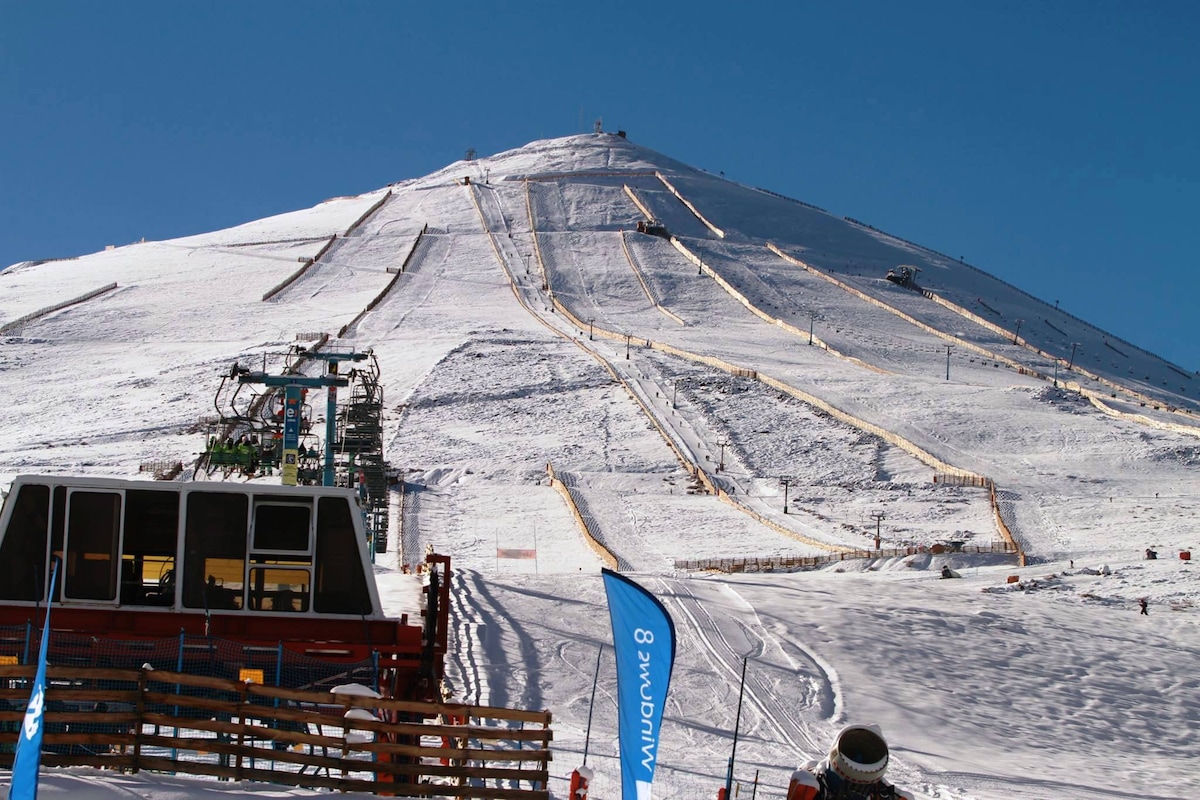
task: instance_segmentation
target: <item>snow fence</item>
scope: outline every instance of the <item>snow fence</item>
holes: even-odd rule
[[[0,335],[17,329],[27,323],[68,307],[82,303],[118,288],[118,284],[114,282],[76,297],[35,311],[18,318],[0,327]]]

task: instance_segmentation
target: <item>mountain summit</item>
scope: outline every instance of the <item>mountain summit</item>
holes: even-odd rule
[[[1191,553],[1200,485],[1200,378],[961,261],[803,202],[695,169],[611,133],[547,140],[313,207],[183,239],[139,243],[73,259],[17,264],[0,274],[0,485],[22,472],[133,476],[179,462],[179,480],[243,479],[195,470],[212,422],[229,414],[216,393],[234,365],[278,374],[291,365],[316,375],[322,365],[293,361],[294,347],[371,350],[381,366],[384,454],[393,471],[391,542],[375,566],[381,586],[432,547],[454,559],[455,693],[474,702],[553,708],[564,774],[581,751],[597,645],[606,641],[599,567],[635,572],[665,597],[683,633],[657,777],[680,797],[715,793],[728,751],[738,668],[751,657],[743,756],[778,790],[795,764],[819,753],[843,722],[885,721],[897,783],[939,798],[965,784],[979,797],[1038,796],[1043,779],[1021,771],[1030,763],[1045,771],[1054,797],[1108,796],[1109,782],[1076,791],[1078,776],[1120,771],[1123,791],[1161,797],[1195,753],[1187,703],[1166,700],[1194,659],[1196,585],[1180,556]],[[1159,636],[1133,624],[1138,597],[1148,597]],[[313,391],[306,400],[314,431],[320,431],[325,397]],[[613,763],[597,737],[599,799]],[[704,571],[778,573],[684,579]],[[1030,609],[1066,608],[1029,622]],[[939,581],[943,565],[963,580]],[[607,744],[615,729],[597,716]],[[823,573],[778,574],[825,565]]]
[[[430,175],[213,233],[122,247],[76,259],[20,264],[0,273],[0,307],[11,401],[4,409],[4,470],[94,470],[125,475],[152,460],[195,461],[197,421],[211,414],[218,373],[237,361],[279,365],[290,343],[328,336],[329,345],[372,350],[379,356],[388,400],[388,458],[397,469],[463,469],[477,452],[500,452],[520,481],[554,469],[668,476],[682,471],[699,491],[747,498],[753,515],[781,511],[786,478],[799,508],[812,501],[816,518],[775,520],[807,551],[878,546],[867,512],[897,482],[1025,486],[1033,471],[1062,476],[1050,494],[1067,498],[1088,475],[1091,462],[1108,455],[1114,428],[1132,432],[1120,449],[1130,475],[1170,484],[1195,462],[1197,377],[964,263],[814,206],[700,171],[611,133],[543,140],[489,157],[457,162]],[[986,510],[914,527],[906,540],[1006,542],[1029,554],[1061,550],[1061,540],[1044,538],[1045,501],[1024,492],[999,510],[1009,530],[997,531]],[[654,463],[624,455],[630,436],[658,441]],[[614,406],[598,421],[591,406],[597,393]],[[762,521],[739,513],[738,524],[756,528]],[[738,549],[758,554],[758,540]],[[52,408],[54,425],[39,424]]]

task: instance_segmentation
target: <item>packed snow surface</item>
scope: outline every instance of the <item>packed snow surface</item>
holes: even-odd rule
[[[402,572],[430,547],[452,557],[452,644],[446,678],[459,700],[553,711],[552,795],[561,798],[587,747],[594,800],[619,798],[614,665],[600,566],[610,562],[664,601],[680,637],[660,743],[655,797],[715,797],[729,762],[743,659],[748,659],[734,777],[742,793],[782,799],[794,765],[823,755],[843,724],[879,722],[892,749],[889,778],[924,799],[1188,798],[1200,782],[1199,580],[1191,560],[1200,495],[1200,379],[963,263],[809,206],[706,174],[611,134],[554,139],[236,228],[0,271],[0,484],[23,472],[137,477],[144,462],[197,460],[220,377],[234,363],[277,372],[296,337],[329,332],[338,348],[372,349],[383,369],[386,455],[405,480],[405,501],[395,498],[391,542],[375,566],[382,599],[394,614],[411,611],[412,579]],[[45,774],[42,796],[179,798],[310,794],[271,787],[73,770]],[[885,279],[900,264],[918,267],[919,292]],[[736,574],[698,571],[683,563],[701,560],[762,570]],[[634,231],[648,217],[665,226],[671,239]],[[831,557],[817,570],[783,567],[813,556]],[[587,542],[563,494],[571,497],[596,544]],[[840,559],[837,553],[878,549],[878,557]],[[963,577],[941,581],[944,564]]]

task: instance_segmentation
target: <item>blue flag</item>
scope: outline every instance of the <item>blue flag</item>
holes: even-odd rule
[[[43,733],[43,718],[46,683],[47,656],[50,633],[50,608],[54,595],[57,567],[57,562],[52,568],[49,594],[37,668],[32,691],[20,731],[11,776],[9,800],[36,800]]]
[[[664,606],[641,586],[611,570],[605,568],[602,572],[610,611],[617,671],[620,760],[622,779],[622,800],[651,800],[650,790],[655,771],[660,727],[675,655],[675,632],[673,623]]]

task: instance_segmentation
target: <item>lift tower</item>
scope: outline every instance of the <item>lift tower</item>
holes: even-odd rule
[[[307,359],[324,361],[326,365],[325,378],[332,380],[328,383],[326,421],[326,430],[324,454],[323,485],[330,486],[335,485],[334,453],[339,438],[337,434],[337,387],[349,385],[348,379],[333,380],[339,377],[339,364],[344,361],[362,362],[372,355],[371,353],[326,351],[321,350],[304,349],[296,351],[295,355],[302,359]]]
[[[330,432],[336,427],[336,387],[349,385],[348,378],[337,376],[336,371],[319,377],[311,377],[300,375],[269,375],[263,372],[244,372],[238,376],[239,383],[259,384],[284,390],[284,419],[282,464],[282,484],[297,486],[300,417],[303,388],[328,388],[327,434],[325,441],[325,467],[322,484],[328,486],[334,485],[333,455],[334,437]]]
[[[365,524],[371,539],[373,553],[386,551],[389,510],[389,477],[383,454],[382,416],[383,392],[378,361],[371,349],[364,352],[295,346],[290,350],[282,374],[267,374],[265,355],[262,372],[235,364],[224,377],[215,402],[220,419],[210,424],[220,426],[219,437],[213,435],[197,467],[237,469],[250,476],[263,467],[280,466],[283,485],[320,483],[325,486],[341,486],[357,489]],[[309,434],[309,410],[303,399],[309,389],[326,388],[325,435],[321,453],[302,442]],[[249,402],[238,402],[238,392],[247,384],[267,387],[263,393],[254,395]],[[322,361],[324,374],[315,377],[301,374],[303,364]],[[283,400],[274,413],[269,410],[271,396]],[[339,398],[338,388],[350,387],[348,394]],[[233,435],[238,431],[244,432],[235,445]]]

